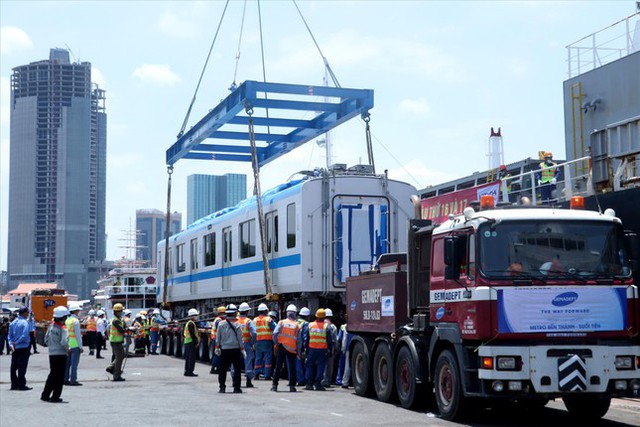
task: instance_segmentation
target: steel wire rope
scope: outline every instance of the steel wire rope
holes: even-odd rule
[[[230,0],[227,0],[224,7],[220,20],[213,39],[211,44],[201,73],[191,102],[189,106],[184,120],[180,131],[177,136],[179,138],[183,135],[193,106],[195,102],[196,97],[207,66],[220,29]]]
[[[236,62],[233,76],[232,85],[230,89],[233,90],[237,87],[236,80],[241,52],[241,44],[242,38],[245,19],[246,11],[247,0],[244,0],[243,11],[242,15],[238,45],[236,56]]]
[[[292,1],[298,12],[313,41],[319,53],[323,60],[325,66],[333,82],[336,87],[340,88],[341,86],[338,81],[330,66],[328,61],[322,52],[319,45],[316,40],[311,30],[304,17],[295,0]]]
[[[257,0],[258,12],[259,24],[260,40],[261,54],[263,77],[263,82],[266,83],[266,71],[264,55],[264,50],[263,35],[261,13],[260,0]],[[265,111],[267,122],[267,134],[270,134],[270,126],[268,125],[269,121],[269,111],[268,107],[265,107]],[[266,92],[264,94],[265,100],[269,98]]]

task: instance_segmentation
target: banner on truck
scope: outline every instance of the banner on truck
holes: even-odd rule
[[[587,288],[583,287],[533,288],[519,288],[498,289],[498,327],[500,333],[538,333],[619,331],[627,328],[627,304],[625,288]]]
[[[441,223],[447,220],[450,214],[457,215],[462,214],[465,208],[471,205],[472,202],[479,201],[482,195],[493,195],[495,204],[500,201],[500,181],[496,181],[491,183],[457,191],[421,200],[421,218],[431,220],[437,223]]]

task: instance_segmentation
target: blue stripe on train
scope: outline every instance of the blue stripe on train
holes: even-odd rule
[[[192,281],[198,281],[229,276],[254,272],[263,270],[263,261],[257,261],[241,265],[237,265],[225,268],[219,268],[204,272],[172,278],[171,283],[173,285],[184,283],[188,283]],[[269,260],[269,269],[275,269],[293,266],[301,264],[301,258],[300,254],[294,254]]]

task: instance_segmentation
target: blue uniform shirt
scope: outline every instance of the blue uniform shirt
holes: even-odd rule
[[[27,320],[20,316],[19,316],[10,324],[8,340],[10,345],[13,345],[15,349],[28,348],[30,345],[29,326]]]

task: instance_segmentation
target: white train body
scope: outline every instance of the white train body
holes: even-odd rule
[[[396,252],[407,246],[406,224],[413,212],[410,196],[417,193],[413,186],[378,175],[364,174],[351,174],[347,172],[289,182],[263,194],[263,207],[267,240],[267,249],[273,293],[286,296],[289,300],[318,301],[322,298],[339,300],[344,293],[346,278],[371,268],[381,253]],[[177,306],[195,306],[207,311],[219,303],[265,295],[264,275],[256,201],[252,197],[236,206],[200,219],[183,231],[170,237],[168,282],[164,278],[165,241],[158,244],[159,302],[163,300],[164,284],[168,283],[167,300]]]

